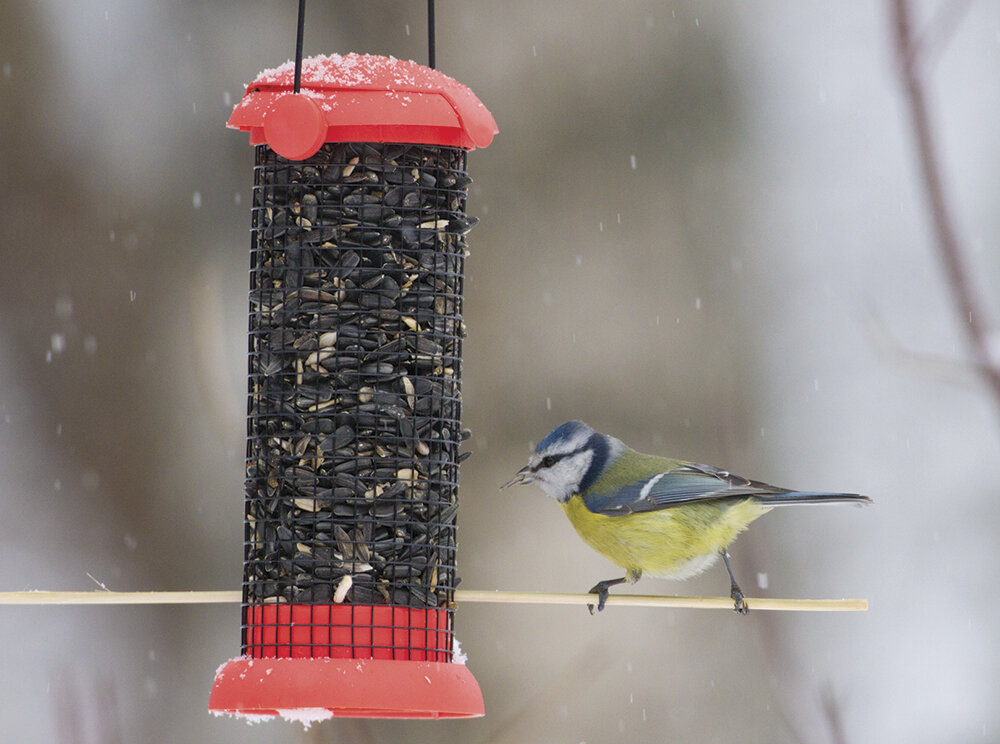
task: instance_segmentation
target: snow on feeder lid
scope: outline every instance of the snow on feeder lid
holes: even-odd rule
[[[401,142],[443,145],[467,150],[488,146],[498,130],[492,115],[470,89],[440,72],[413,62],[395,58],[351,53],[346,55],[320,55],[303,59],[300,94],[293,93],[294,62],[264,71],[248,86],[244,98],[235,107],[226,126],[249,132],[251,145],[266,144],[287,159],[300,160],[312,156],[324,142]]]
[[[470,178],[465,170],[466,150],[489,145],[497,129],[491,114],[468,89],[433,69],[390,58],[351,54],[304,60],[300,95],[293,94],[292,63],[260,74],[227,124],[249,132],[256,154],[252,216],[248,429],[242,655],[219,668],[208,704],[212,712],[311,720],[328,717],[451,718],[483,716],[482,691],[464,664],[456,661],[453,627],[459,446],[462,442],[460,392],[465,236],[476,220],[464,212]]]

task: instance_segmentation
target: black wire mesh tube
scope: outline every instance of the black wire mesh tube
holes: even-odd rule
[[[462,296],[466,233],[476,221],[464,214],[469,179],[464,149],[410,144],[327,143],[308,161],[287,161],[265,145],[256,146],[250,288],[248,414],[243,653],[249,655],[370,655],[376,643],[369,634],[358,644],[357,624],[379,625],[378,614],[350,613],[351,633],[307,633],[302,645],[276,627],[295,615],[279,611],[282,605],[310,605],[294,624],[335,625],[334,615],[316,605],[383,605],[415,612],[435,609],[432,620],[407,613],[403,622],[436,630],[425,637],[444,660],[451,660],[452,593],[457,583],[455,545],[461,406]],[[394,628],[403,614],[388,615]]]

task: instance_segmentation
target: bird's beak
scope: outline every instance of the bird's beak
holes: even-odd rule
[[[530,472],[530,466],[526,465],[516,473],[515,477],[500,487],[500,491],[513,485],[522,484],[528,484],[532,483],[534,479]]]

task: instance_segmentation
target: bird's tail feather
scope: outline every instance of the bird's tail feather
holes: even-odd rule
[[[860,494],[828,492],[808,492],[788,491],[763,494],[756,496],[761,504],[768,506],[790,505],[797,504],[815,504],[844,502],[855,503],[859,505],[872,504],[871,498]]]

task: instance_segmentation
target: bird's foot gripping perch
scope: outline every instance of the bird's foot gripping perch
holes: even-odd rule
[[[616,579],[603,580],[590,589],[589,593],[598,594],[597,612],[603,611],[609,594],[609,587],[626,582],[626,577]],[[590,614],[594,614],[594,604],[587,604]]]
[[[609,594],[609,588],[616,585],[624,583],[634,583],[638,581],[641,576],[641,571],[631,569],[627,571],[626,576],[620,578],[601,581],[589,590],[589,593],[598,594],[597,612],[603,611]],[[594,605],[588,603],[588,610],[592,616],[594,613]]]
[[[723,549],[721,553],[723,560],[731,581],[731,597],[734,601],[734,611],[741,615],[746,615],[750,611],[744,599],[744,595],[737,583],[730,565],[729,560],[730,556],[727,550]]]

